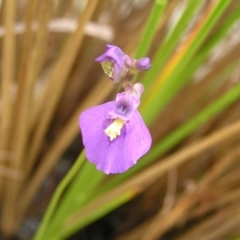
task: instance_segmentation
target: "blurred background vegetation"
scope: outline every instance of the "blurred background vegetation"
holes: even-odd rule
[[[240,0],[39,0],[2,0],[0,12],[0,76],[1,80],[0,123],[0,223],[1,239],[31,239],[37,230],[48,205],[49,209],[37,239],[83,239],[152,240],[156,239],[177,240],[199,240],[240,239],[240,119],[240,70],[239,66],[240,60]],[[106,176],[85,160],[83,149],[77,118],[83,110],[113,99],[119,89],[113,88],[110,82],[94,59],[105,51],[105,44],[117,45],[133,58],[150,57],[152,61],[152,70],[139,74],[136,80],[144,84],[145,90],[139,109],[152,134],[153,145],[149,153],[139,160],[138,164],[124,174]],[[55,188],[66,174],[63,180],[52,198]]]

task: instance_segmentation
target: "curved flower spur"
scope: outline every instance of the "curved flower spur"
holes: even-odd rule
[[[110,77],[114,85],[121,83],[125,92],[118,93],[115,100],[86,110],[80,115],[79,122],[83,137],[83,141],[86,151],[86,156],[89,161],[96,165],[97,169],[107,174],[114,173],[120,173],[124,172],[137,163],[138,159],[148,152],[151,146],[152,139],[150,133],[137,109],[140,103],[140,98],[144,88],[141,83],[131,84],[135,74],[138,71],[146,71],[151,67],[150,58],[143,58],[138,60],[132,59],[127,55],[123,53],[121,49],[115,46],[107,45],[106,52],[95,60],[101,63],[105,73]]]

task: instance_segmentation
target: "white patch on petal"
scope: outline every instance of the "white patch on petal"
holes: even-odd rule
[[[106,135],[110,138],[110,142],[111,141],[115,139],[119,136],[120,136],[122,127],[123,127],[126,121],[122,120],[123,119],[116,118],[110,126],[109,124],[109,127],[104,130],[106,131],[104,131]]]

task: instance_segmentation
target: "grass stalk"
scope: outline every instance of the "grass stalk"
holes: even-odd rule
[[[148,125],[153,121],[156,116],[156,112],[161,111],[172,98],[176,93],[185,83],[188,80],[183,77],[179,78],[179,76],[182,76],[183,72],[188,66],[189,63],[193,56],[199,48],[209,32],[211,28],[226,8],[230,2],[229,1],[219,2],[218,1],[213,3],[209,6],[201,20],[191,33],[168,63],[163,72],[158,76],[158,80],[152,85],[151,89],[147,95],[143,99],[143,104],[140,106],[142,115]],[[151,108],[147,107],[150,104]],[[154,110],[158,108],[158,111]]]
[[[10,135],[12,130],[13,122],[12,116],[13,112],[13,92],[12,92],[15,75],[15,57],[16,45],[15,47],[16,42],[14,30],[14,26],[16,15],[16,4],[14,0],[4,1],[4,25],[6,30],[5,35],[3,38],[2,49],[3,53],[2,60],[2,81],[1,90],[2,110],[2,114],[0,124],[1,137],[0,138],[0,147],[1,151],[10,151],[10,142],[11,138]],[[4,187],[6,182],[8,182],[8,179],[1,177],[0,180],[0,195],[3,196],[3,201],[5,201],[6,197],[4,193],[5,191]],[[4,221],[4,218],[9,219],[6,211],[1,220],[1,229],[7,234],[9,234],[9,230]],[[5,211],[4,206],[2,211]],[[6,165],[10,165],[8,162]]]
[[[44,56],[47,52],[43,50],[47,47],[46,46],[48,38],[48,20],[49,22],[51,11],[52,13],[53,4],[52,0],[43,0],[40,7],[39,11],[39,15],[40,17],[38,21],[39,23],[35,38],[32,51],[29,60],[29,64],[28,62],[29,69],[28,73],[26,77],[26,82],[30,83],[29,84],[29,89],[26,89],[25,98],[27,98],[26,104],[28,109],[27,118],[25,122],[26,127],[26,131],[25,135],[29,136],[29,133],[30,135],[32,129],[30,128],[29,119],[31,115],[32,106],[31,104],[34,98],[33,93],[34,88],[34,84],[36,84],[39,76],[39,73],[42,67]],[[29,172],[32,168],[33,162],[27,161],[26,166],[25,164],[24,169],[26,176],[27,176]]]
[[[1,92],[1,96],[2,106],[0,124],[0,133],[1,131],[0,140],[0,147],[1,151],[6,151],[6,152],[10,150],[10,134],[12,126],[13,100],[13,94],[12,90],[14,81],[15,73],[13,69],[15,69],[15,55],[16,45],[15,47],[16,41],[15,36],[13,28],[15,20],[16,10],[15,2],[12,0],[6,1],[5,6],[4,25],[6,29],[5,35],[3,39],[2,46],[2,50],[3,54],[2,59],[2,71]],[[5,180],[1,178],[0,185]],[[6,160],[4,156],[1,160]]]
[[[135,54],[135,59],[140,58],[146,55],[149,49],[153,39],[158,27],[162,15],[167,4],[167,0],[155,0],[154,4],[153,6],[149,17],[139,42],[137,50]]]
[[[74,60],[81,45],[84,35],[84,28],[86,24],[91,18],[92,14],[93,14],[99,0],[95,0],[91,1],[88,1],[85,9],[79,19],[78,23],[78,27],[75,33],[72,35],[55,65],[49,77],[49,84],[46,89],[41,102],[45,105],[49,95],[51,95],[51,101],[47,106],[42,116],[41,120],[38,124],[35,135],[34,135],[28,156],[28,161],[33,162],[35,161],[40,151],[42,143],[47,131],[54,113],[63,91],[68,78],[67,78]],[[58,79],[58,81],[55,80]]]
[[[151,71],[146,72],[142,80],[143,85],[144,84],[145,89],[146,93],[150,88],[153,83],[157,80],[157,76],[160,71],[161,73],[161,71],[163,67],[167,62],[167,61],[180,41],[182,36],[193,16],[196,11],[201,3],[201,1],[199,0],[195,0],[197,1],[188,1],[187,0],[185,9],[182,15],[179,20],[173,28],[169,35],[166,36],[163,43],[158,49],[153,58],[152,62],[153,62],[152,66]]]
[[[13,143],[14,147],[14,155],[15,157],[12,163],[13,168],[25,172],[25,167],[22,161],[25,159],[26,150],[29,134],[28,122],[29,116],[31,103],[33,95],[33,90],[37,75],[38,58],[42,50],[38,48],[41,47],[41,40],[39,36],[42,35],[41,30],[44,29],[45,33],[42,34],[46,34],[48,18],[42,21],[40,25],[44,24],[44,28],[41,27],[36,35],[37,41],[32,42],[35,37],[32,32],[31,25],[36,13],[37,1],[28,1],[28,6],[26,20],[26,30],[23,39],[23,49],[22,56],[21,67],[19,74],[19,85],[17,99],[17,103],[16,101],[18,111],[16,115],[17,119],[15,129],[15,135]],[[9,185],[7,188],[6,201],[6,205],[4,211],[8,217],[9,221],[6,221],[6,225],[13,231],[17,228],[18,223],[15,217],[15,209],[13,206],[17,204],[16,201],[20,189],[23,183],[23,179],[17,182],[13,181],[9,181]],[[49,5],[50,1],[43,1],[41,6],[42,16],[44,16],[45,10]]]

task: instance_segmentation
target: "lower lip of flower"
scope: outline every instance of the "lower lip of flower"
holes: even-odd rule
[[[125,121],[121,119],[117,118],[108,126],[109,127],[104,130],[105,134],[110,138],[110,142],[111,141],[115,139],[119,136],[121,135],[121,130],[124,125],[126,121]]]

